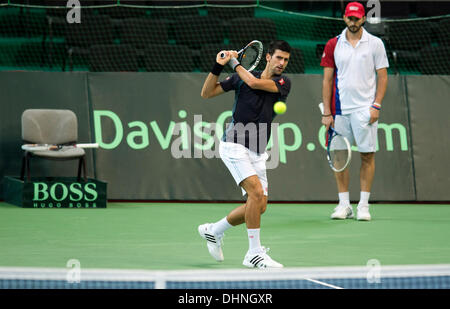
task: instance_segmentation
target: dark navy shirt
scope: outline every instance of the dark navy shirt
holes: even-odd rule
[[[289,93],[291,85],[289,78],[283,75],[273,77],[272,80],[274,80],[279,92],[275,93],[259,90],[251,89],[245,82],[240,79],[239,75],[235,73],[220,83],[224,91],[227,92],[231,90],[235,90],[235,97],[232,115],[232,121],[228,126],[222,138],[222,141],[238,143],[243,145],[254,152],[261,153],[265,151],[271,132],[271,124],[276,114],[273,109],[274,103],[278,101],[286,102],[287,97]],[[255,77],[260,78],[262,73],[253,71],[252,73]]]

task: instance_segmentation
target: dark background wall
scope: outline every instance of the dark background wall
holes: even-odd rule
[[[77,114],[79,122],[79,142],[98,142],[102,145],[97,151],[88,150],[88,175],[108,182],[108,198],[139,200],[241,200],[242,196],[225,166],[217,155],[215,147],[207,147],[214,141],[218,142],[225,122],[229,122],[234,96],[232,92],[209,100],[201,99],[200,92],[206,73],[124,73],[0,72],[1,91],[0,136],[0,176],[19,176],[21,163],[21,113],[28,108],[47,108],[70,109]],[[390,76],[388,90],[384,101],[378,130],[379,150],[376,156],[376,172],[371,198],[375,201],[449,201],[450,168],[446,161],[450,156],[450,146],[448,142],[449,115],[450,78],[441,76]],[[319,133],[321,129],[320,116],[317,105],[321,100],[321,75],[290,74],[292,89],[287,101],[288,113],[276,117],[274,122],[278,126],[276,138],[280,144],[269,149],[271,156],[268,163],[269,193],[271,201],[327,201],[336,199],[335,181],[325,159],[325,151],[320,144]],[[75,162],[56,163],[43,161],[32,161],[31,171],[34,176],[47,175],[74,176],[77,166]],[[359,199],[359,154],[354,150],[351,168],[351,199]],[[219,130],[201,138],[199,120],[201,116],[204,129],[219,121],[221,125]],[[203,145],[207,152],[199,151],[199,145]]]

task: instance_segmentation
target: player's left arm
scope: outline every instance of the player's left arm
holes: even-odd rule
[[[371,108],[370,107],[370,112],[371,118],[369,122],[371,124],[377,121],[379,117],[379,115],[381,108],[382,102],[384,98],[386,92],[388,81],[388,79],[387,68],[382,68],[377,70],[376,69],[377,75],[377,84],[375,100]]]
[[[374,47],[373,52],[374,58],[374,62],[377,75],[377,87],[376,91],[375,100],[370,110],[371,118],[369,124],[375,123],[378,119],[381,108],[382,102],[386,92],[388,80],[387,67],[388,69],[389,65],[384,44],[381,39],[376,39],[374,42]]]

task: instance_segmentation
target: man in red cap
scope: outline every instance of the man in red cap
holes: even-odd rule
[[[357,219],[367,221],[372,220],[369,211],[369,198],[375,170],[375,157],[378,120],[387,85],[387,74],[388,62],[384,45],[382,40],[368,33],[362,26],[366,20],[364,6],[357,2],[351,2],[346,7],[343,18],[347,26],[341,34],[329,40],[324,49],[321,64],[324,68],[322,92],[324,107],[324,113],[322,117],[322,123],[327,129],[332,125],[336,131],[348,138],[351,143],[357,145],[361,157],[360,180],[360,199],[357,209]],[[339,203],[331,216],[332,219],[345,219],[354,217],[349,195],[349,172],[347,168],[343,171],[335,173],[338,191]]]

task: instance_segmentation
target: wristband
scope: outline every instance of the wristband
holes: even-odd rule
[[[222,71],[224,67],[225,66],[220,64],[216,62],[215,63],[212,69],[211,68],[211,73],[214,75],[219,76]]]
[[[325,115],[325,114],[321,116],[323,117],[328,117],[333,115],[331,114],[327,114]]]
[[[379,106],[373,105],[371,107],[377,110],[380,110],[381,108]]]
[[[376,102],[375,102],[372,104],[380,108],[381,108],[381,104],[380,104]]]
[[[231,57],[228,63],[233,70],[234,72],[236,68],[236,67],[241,64],[239,62],[236,58],[232,57],[232,59]]]

